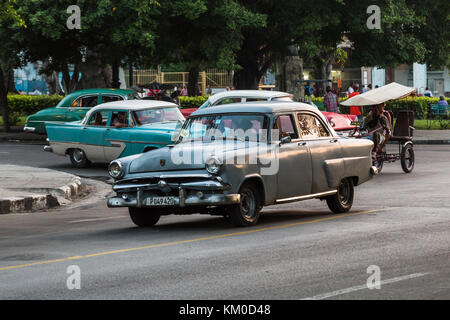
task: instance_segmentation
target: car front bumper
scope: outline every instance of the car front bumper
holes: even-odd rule
[[[200,206],[214,206],[231,205],[240,203],[240,195],[231,193],[227,194],[226,191],[230,189],[230,185],[209,176],[204,176],[200,179],[186,181],[186,177],[173,179],[176,176],[168,176],[170,179],[157,179],[150,183],[143,183],[139,181],[125,182],[114,185],[113,189],[118,195],[108,199],[107,203],[108,207],[177,207]],[[166,199],[169,204],[165,203],[154,204],[153,199]]]
[[[138,190],[138,194],[135,198],[128,195],[126,199],[122,197],[117,196],[108,199],[107,206],[111,208],[120,207],[176,207],[199,206],[217,206],[238,204],[240,201],[240,194],[203,194],[202,196],[192,195],[187,195],[180,193],[180,196],[173,197],[173,204],[169,205],[152,205],[148,204],[147,198],[151,198],[153,196],[144,196],[143,194],[141,199]]]

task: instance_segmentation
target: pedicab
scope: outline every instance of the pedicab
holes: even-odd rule
[[[414,111],[410,110],[399,110],[394,126],[393,121],[393,115],[392,111],[386,111],[390,116],[385,118],[390,120],[389,126],[394,129],[384,133],[385,129],[381,125],[372,130],[366,130],[367,124],[363,122],[359,124],[349,136],[355,138],[368,138],[374,141],[374,148],[372,151],[372,162],[380,173],[385,162],[390,163],[400,161],[402,169],[405,173],[409,173],[413,170],[415,161],[413,141],[414,123]],[[378,106],[388,101],[403,98],[412,94],[416,89],[407,87],[394,82],[389,84],[353,97],[340,104],[346,106]],[[393,142],[398,144],[398,152],[392,153],[386,151],[386,145],[387,141]]]

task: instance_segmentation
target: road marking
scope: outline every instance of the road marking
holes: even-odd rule
[[[300,299],[303,300],[321,300],[336,296],[350,293],[361,290],[368,289],[367,284],[365,285],[361,285],[339,290],[326,293],[318,295],[311,297]],[[380,285],[383,285],[397,282],[415,278],[422,277],[429,274],[430,273],[416,273],[408,275],[407,275],[380,281]]]
[[[0,267],[0,271],[23,268],[28,267],[59,262],[64,262],[72,260],[96,257],[101,256],[135,251],[149,249],[178,245],[196,242],[230,237],[255,233],[265,231],[288,228],[290,227],[326,221],[350,216],[354,216],[364,214],[391,210],[391,208],[384,208],[382,209],[368,210],[345,214],[336,215],[329,217],[306,221],[282,225],[244,231],[226,234],[198,238],[186,240],[175,241],[166,243],[156,244],[132,248],[122,249],[115,250],[84,255],[58,259],[42,261],[20,265]]]
[[[128,218],[128,216],[115,216],[117,217],[113,217],[95,218],[79,220],[69,221],[66,223],[79,223],[86,222],[99,221],[115,219],[126,218]]]

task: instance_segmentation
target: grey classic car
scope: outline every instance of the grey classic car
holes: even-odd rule
[[[248,226],[257,224],[262,207],[272,205],[315,198],[325,200],[332,212],[341,213],[349,211],[353,203],[354,187],[369,180],[377,171],[371,164],[372,141],[362,139],[349,139],[338,136],[321,112],[307,104],[290,102],[256,102],[244,104],[228,105],[224,107],[207,108],[194,112],[173,139],[173,144],[147,153],[118,159],[110,163],[109,173],[115,180],[113,190],[118,194],[108,200],[108,207],[128,207],[131,219],[137,226],[151,226],[157,223],[161,215],[200,213],[227,216],[236,226]]]

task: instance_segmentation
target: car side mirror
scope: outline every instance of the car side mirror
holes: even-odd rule
[[[289,136],[284,136],[286,137],[281,138],[280,143],[280,145],[286,144],[291,142],[292,140],[293,139]]]

